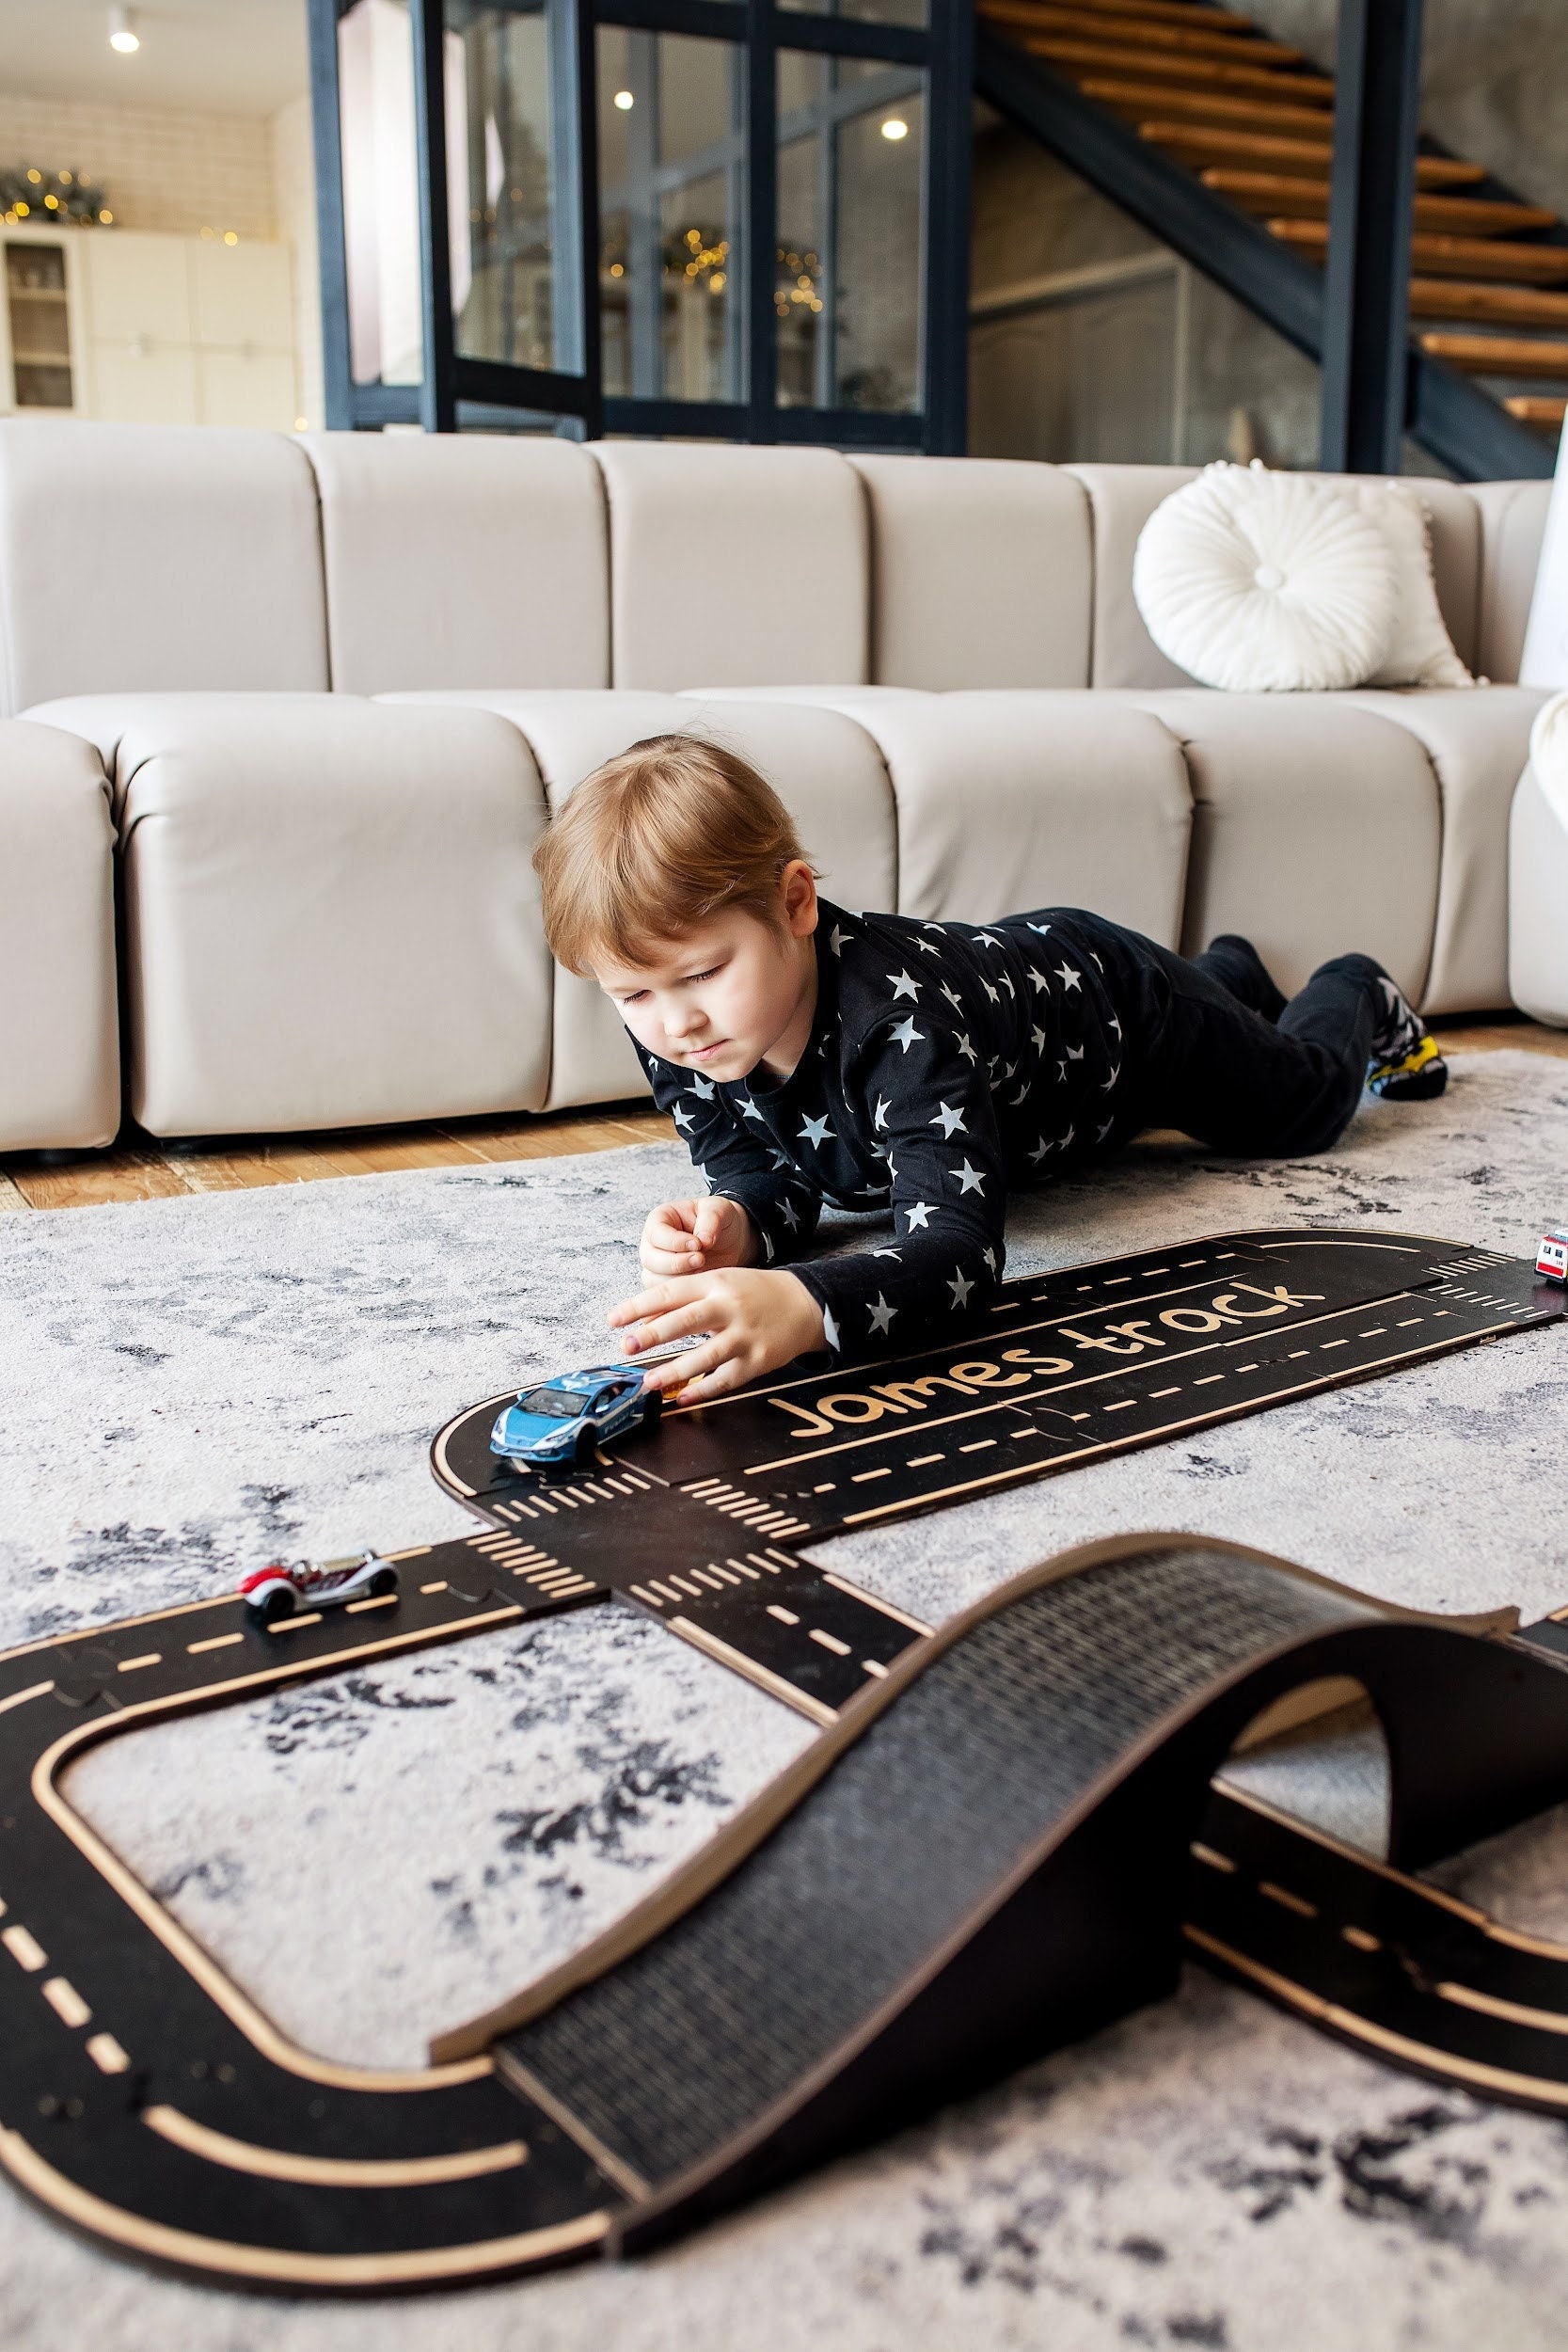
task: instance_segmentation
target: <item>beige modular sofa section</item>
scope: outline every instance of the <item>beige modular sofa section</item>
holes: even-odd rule
[[[114,830],[103,767],[91,747],[72,734],[25,722],[0,722],[0,1150],[101,1146],[112,1140],[120,1120],[113,874]]]
[[[847,456],[826,450],[372,436],[288,437],[26,422],[0,422],[0,625],[6,708],[71,738],[79,773],[111,791],[121,863],[128,1102],[154,1133],[216,1135],[612,1100],[642,1083],[617,1023],[588,984],[554,971],[543,945],[530,855],[544,818],[598,760],[648,733],[687,726],[733,741],[777,781],[839,898],[935,917],[1079,900],[1175,945],[1244,926],[1290,982],[1354,937],[1437,1009],[1507,1002],[1507,815],[1537,696],[1505,686],[1481,693],[1221,697],[1171,672],[1148,639],[1130,596],[1136,532],[1183,471]],[[1501,679],[1515,671],[1546,485],[1421,485],[1433,509],[1440,595],[1460,652]],[[41,546],[73,595],[71,622],[24,595]],[[24,1119],[37,1141],[81,1140],[79,1115]],[[0,865],[16,818],[0,799]]]

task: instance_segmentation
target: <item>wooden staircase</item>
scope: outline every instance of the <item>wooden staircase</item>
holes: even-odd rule
[[[1084,103],[1111,117],[1210,193],[1259,224],[1282,251],[1321,266],[1326,255],[1335,85],[1295,49],[1265,36],[1246,15],[1197,0],[976,0],[982,24],[1074,89]],[[1452,156],[1424,136],[1417,164],[1410,302],[1414,343],[1424,359],[1464,376],[1537,437],[1546,462],[1568,406],[1568,227],[1552,210],[1522,201],[1477,162]],[[1245,283],[1231,289],[1252,300]]]

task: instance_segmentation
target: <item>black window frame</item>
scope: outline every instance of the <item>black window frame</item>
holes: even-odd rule
[[[777,0],[533,0],[517,13],[544,13],[549,23],[556,182],[555,278],[557,346],[563,364],[545,371],[459,354],[451,309],[443,93],[446,0],[409,0],[414,65],[424,371],[420,384],[356,383],[352,375],[340,119],[338,24],[353,0],[308,0],[327,428],[373,430],[394,422],[443,433],[467,428],[551,430],[576,439],[622,435],[961,454],[967,436],[970,152],[974,32],[972,0],[928,0],[929,25],[915,28],[778,6]],[[745,398],[723,403],[603,394],[595,50],[600,26],[729,40],[741,52],[743,77],[744,220],[741,303]],[[912,412],[777,405],[776,323],[777,60],[781,50],[885,63],[924,74],[925,140],[921,279],[921,407]]]

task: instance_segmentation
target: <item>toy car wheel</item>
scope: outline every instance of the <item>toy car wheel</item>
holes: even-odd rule
[[[597,1431],[591,1427],[584,1427],[578,1432],[573,1448],[573,1463],[579,1469],[588,1467],[594,1463],[597,1449]]]
[[[644,1426],[651,1428],[657,1427],[661,1420],[664,1400],[661,1392],[654,1391],[646,1392],[643,1403],[641,1419]]]
[[[396,1570],[390,1566],[382,1566],[372,1577],[368,1587],[370,1595],[378,1597],[396,1593],[398,1589],[398,1578]]]
[[[252,1613],[266,1627],[294,1614],[296,1597],[289,1585],[277,1584],[248,1604]]]

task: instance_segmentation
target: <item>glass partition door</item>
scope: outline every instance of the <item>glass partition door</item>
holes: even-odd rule
[[[962,449],[967,328],[970,0],[836,0],[810,8],[777,0],[310,0],[329,423],[694,436],[934,450]]]

